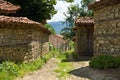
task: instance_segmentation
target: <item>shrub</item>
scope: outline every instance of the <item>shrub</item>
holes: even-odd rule
[[[90,64],[89,62],[90,67],[98,69],[102,69],[115,68],[120,67],[120,57],[116,57],[108,55],[100,55],[102,56],[98,56],[91,59]]]
[[[14,80],[15,78],[15,76],[10,76],[9,73],[4,72],[0,72],[0,80]]]
[[[1,65],[0,63],[0,80],[12,80],[19,75],[19,69],[18,65],[17,65],[13,62],[5,61],[4,63],[3,61]]]
[[[0,66],[0,80],[13,80],[17,77],[20,76],[24,76],[25,74],[34,70],[36,70],[42,67],[42,65],[46,63],[53,55],[53,53],[56,53],[53,51],[51,52],[47,53],[49,54],[44,55],[38,59],[32,62],[19,64],[15,64],[14,62],[6,61],[1,63]]]
[[[10,74],[11,75],[15,75],[16,76],[20,73],[18,72],[19,68],[18,65],[17,65],[13,62],[6,62],[8,61],[4,62],[1,64],[0,65],[0,72],[5,72]]]

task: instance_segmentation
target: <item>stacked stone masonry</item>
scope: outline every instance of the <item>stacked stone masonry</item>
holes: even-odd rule
[[[49,40],[52,46],[53,46],[57,49],[61,51],[66,51],[68,46],[68,41],[63,39],[63,36],[61,35],[55,34],[57,35],[51,35],[49,38]]]
[[[18,62],[26,62],[33,61],[33,60],[38,58],[43,54],[47,53],[49,49],[48,44],[49,38],[49,34],[45,32],[42,30],[36,30],[32,28],[33,26],[28,25],[14,24],[16,23],[8,24],[4,24],[0,23],[0,28],[1,26],[0,31],[0,60],[8,60]]]
[[[94,44],[94,55],[106,54],[119,55],[120,55],[120,4],[115,5],[110,6],[97,10],[96,9],[94,13],[95,26],[94,39],[95,37]]]

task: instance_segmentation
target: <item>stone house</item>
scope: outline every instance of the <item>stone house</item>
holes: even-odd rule
[[[17,62],[27,62],[32,61],[38,58],[43,54],[47,53],[49,49],[48,43],[49,39],[49,36],[51,33],[48,29],[44,27],[41,23],[30,20],[28,18],[24,17],[13,17],[5,16],[1,15],[0,18],[0,60],[7,60]],[[10,7],[15,7],[15,5],[7,6],[8,4],[12,4],[10,3],[4,5],[6,6],[1,7],[1,2],[0,5],[0,13],[4,14],[4,12],[5,10],[5,14],[12,13],[12,10],[14,14],[18,8],[13,8],[7,9]],[[2,9],[3,11],[1,11]]]
[[[94,30],[94,22],[93,18],[89,17],[80,17],[76,19],[75,24],[75,28],[74,28],[76,35],[73,39],[75,43],[75,53],[78,54],[79,58],[81,56],[93,56],[93,48],[94,34],[93,36]]]
[[[63,51],[67,50],[67,48],[68,42],[65,40],[64,40],[62,35],[56,34],[55,35],[51,35],[49,39],[50,42],[52,46],[53,46],[57,49]]]
[[[94,3],[89,6],[89,9],[93,9],[94,11],[94,18],[95,22],[94,33],[95,40],[94,41],[94,55],[108,54],[111,55],[109,54],[116,55],[120,55],[120,0],[101,0],[99,1],[98,1]]]

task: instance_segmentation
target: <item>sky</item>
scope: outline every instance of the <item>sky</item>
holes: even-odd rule
[[[80,4],[81,0],[74,0],[74,2],[73,3],[69,3],[64,1],[57,1],[57,4],[54,6],[57,11],[57,14],[56,14],[51,18],[52,19],[47,21],[47,22],[51,22],[64,21],[65,17],[63,14],[64,13],[68,12],[67,11],[67,9],[70,5],[75,4]]]

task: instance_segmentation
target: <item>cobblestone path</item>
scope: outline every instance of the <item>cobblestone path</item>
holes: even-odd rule
[[[120,75],[119,77],[120,73],[119,70],[115,70],[119,72],[116,72],[117,74],[112,73],[108,72],[107,71],[107,75],[104,71],[96,70],[92,69],[88,67],[89,63],[89,61],[83,61],[79,62],[70,62],[74,67],[74,69],[69,72],[70,75],[62,80],[120,80]],[[55,70],[57,67],[58,60],[55,58],[53,58],[49,60],[41,69],[28,74],[22,78],[18,78],[17,80],[61,80],[63,79],[59,79],[57,76],[57,72],[56,74]],[[114,77],[111,77],[111,74],[115,74],[113,75],[112,76]]]

